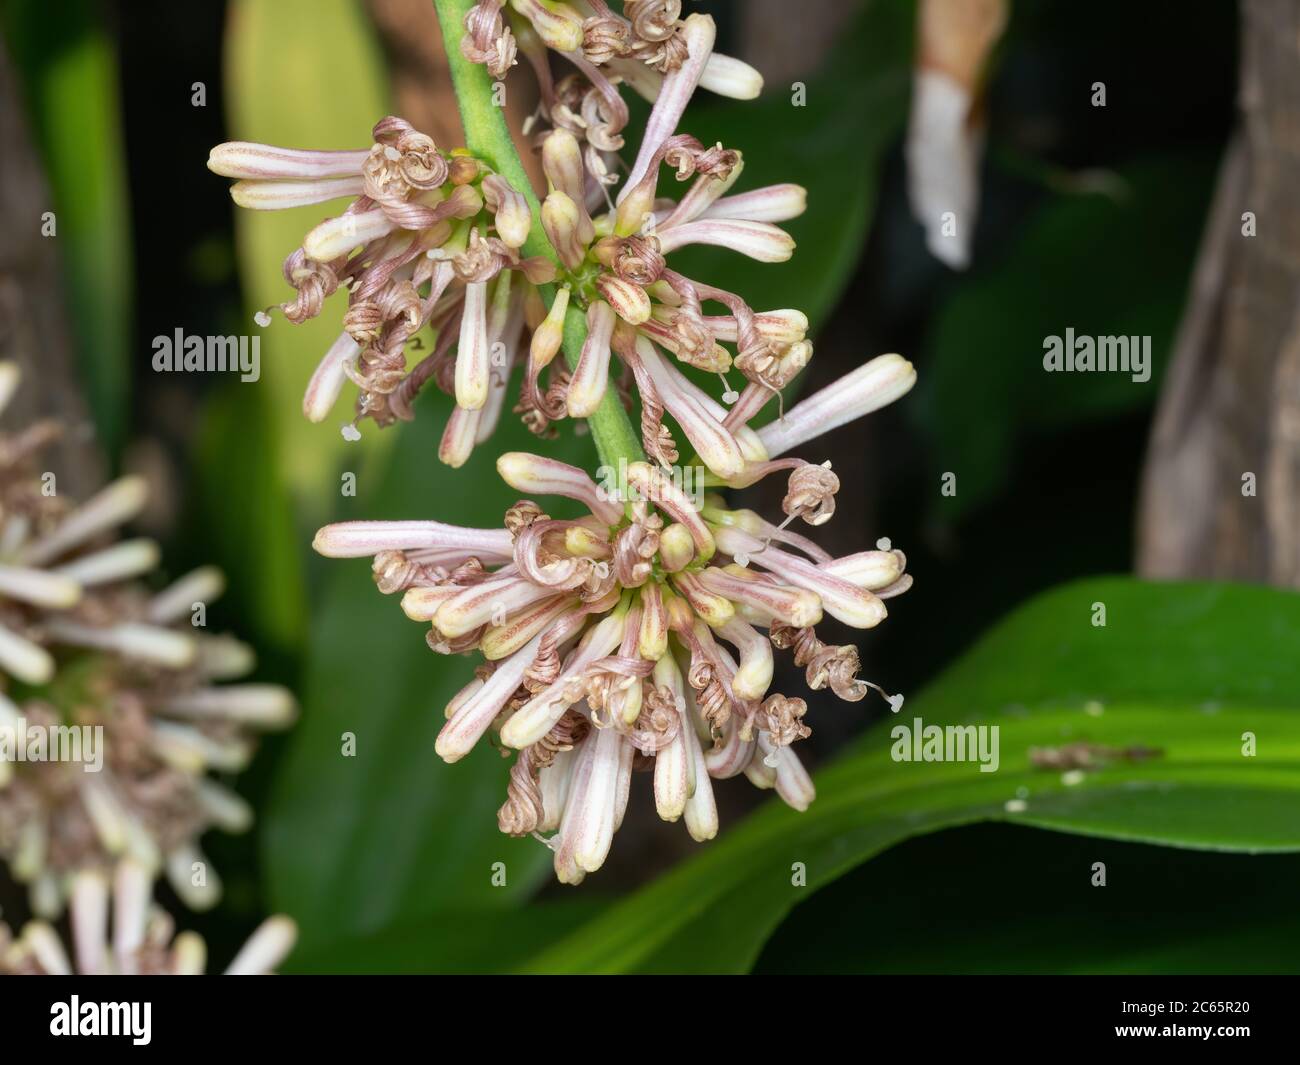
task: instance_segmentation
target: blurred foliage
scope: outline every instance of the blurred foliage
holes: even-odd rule
[[[1000,769],[988,774],[968,762],[902,762],[892,759],[890,731],[875,728],[845,757],[817,776],[818,799],[805,814],[772,804],[702,852],[529,963],[530,970],[574,972],[746,971],[782,917],[808,894],[907,837],[976,821],[999,820],[1116,839],[1225,850],[1300,850],[1300,826],[1292,815],[1300,788],[1300,663],[1278,663],[1279,650],[1300,635],[1300,595],[1259,588],[1104,579],[1071,584],[1040,597],[1003,622],[889,722],[1000,726]],[[1160,750],[1158,757],[1142,760],[1114,759],[1073,784],[1030,763],[1029,751],[1073,742]],[[1242,739],[1249,730],[1260,740],[1258,757],[1243,756]],[[792,863],[806,866],[808,887],[792,886]],[[1094,602],[1108,610],[1104,627],[1091,624]]]
[[[1002,492],[1014,465],[1013,450],[1035,431],[1058,428],[1152,405],[1169,358],[1212,187],[1213,169],[1204,157],[1160,156],[1090,178],[1096,189],[1058,192],[1040,205],[1006,249],[994,249],[939,307],[931,329],[925,365],[912,411],[923,421],[934,448],[934,484],[945,471],[956,473],[956,494],[934,497],[945,518],[954,520]],[[1064,337],[1069,327],[1079,336],[1150,337],[1150,379],[1141,383],[1120,372],[1044,372],[1045,337]],[[1082,187],[1087,179],[1082,176],[1068,180]]]
[[[53,199],[61,261],[68,285],[68,307],[76,344],[77,361],[98,434],[110,457],[116,457],[124,441],[129,375],[129,353],[133,291],[131,223],[121,126],[116,51],[94,0],[63,0],[55,17],[49,5],[32,0],[4,0],[0,7],[5,44],[20,73],[31,117],[31,130],[41,150]]]
[[[368,148],[373,124],[389,112],[387,75],[375,36],[361,2],[319,4],[310,0],[236,0],[230,5],[226,50],[226,78],[230,139],[312,149]],[[350,418],[350,389],[326,423],[314,426],[301,416],[302,394],[319,360],[340,333],[346,293],[338,293],[320,316],[296,326],[286,322],[278,310],[272,310],[272,324],[262,333],[263,383],[276,416],[276,461],[283,481],[308,525],[328,512],[335,467],[346,449],[350,461],[357,446],[343,440],[338,426]],[[275,306],[295,295],[280,266],[316,223],[347,205],[342,201],[282,211],[257,211],[234,209],[238,256],[247,303],[254,309]],[[382,446],[383,436],[370,432],[360,447]],[[210,174],[199,179],[227,182]]]
[[[601,902],[595,898],[573,897],[558,901],[537,901],[518,909],[491,908],[449,909],[422,919],[390,925],[371,935],[339,940],[320,950],[304,949],[296,953],[287,971],[307,973],[350,974],[417,974],[435,972],[442,974],[499,972],[508,970],[584,924],[601,910]]]

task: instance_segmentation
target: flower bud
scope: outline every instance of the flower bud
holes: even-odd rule
[[[695,549],[690,532],[681,523],[674,523],[667,526],[661,533],[659,551],[660,559],[665,570],[671,573],[679,571],[689,564],[694,557]]]
[[[795,249],[795,241],[784,231],[769,223],[727,219],[706,218],[658,232],[662,252],[666,254],[690,244],[701,244],[724,247],[761,262],[770,263],[784,262],[790,259]]]
[[[530,353],[534,370],[539,371],[549,365],[561,348],[563,340],[564,321],[570,298],[570,290],[566,287],[562,287],[557,290],[551,307],[542,323],[535,329],[530,344]]]
[[[511,0],[512,7],[527,19],[546,47],[564,53],[581,50],[584,35],[582,17],[572,8],[557,0]]]
[[[499,237],[508,247],[519,248],[526,242],[530,231],[532,219],[526,198],[499,175],[493,174],[484,178],[482,185],[485,203],[494,213],[494,223]]]
[[[571,270],[576,269],[585,257],[585,248],[579,237],[581,215],[576,203],[564,193],[557,190],[547,196],[541,207],[541,217],[543,226],[550,242],[566,267]]]
[[[798,184],[787,183],[764,187],[733,196],[722,197],[709,206],[703,214],[703,218],[742,220],[758,222],[777,223],[790,220],[803,214],[807,206],[807,190]]]
[[[399,226],[382,211],[375,209],[329,218],[312,229],[303,239],[303,249],[307,257],[318,262],[328,262],[350,252],[356,247],[368,244],[396,230]]]
[[[610,343],[616,315],[608,303],[597,300],[590,305],[587,312],[588,330],[579,361],[574,371],[566,398],[567,410],[570,417],[577,418],[591,417],[600,405],[608,385],[611,352]]]
[[[489,384],[490,360],[487,333],[486,308],[486,282],[471,282],[465,285],[465,298],[455,365],[455,397],[457,405],[468,410],[477,410],[483,407],[487,400]]]
[[[911,363],[897,354],[886,354],[874,359],[798,403],[781,419],[763,427],[757,434],[769,456],[774,458],[789,450],[898,399],[912,388],[916,380],[916,371]]]
[[[736,58],[714,53],[708,57],[699,81],[700,86],[719,95],[739,100],[753,100],[761,94],[764,83],[762,75],[753,67]]]
[[[642,287],[610,273],[602,273],[596,280],[596,286],[605,300],[622,319],[632,325],[640,325],[649,319],[651,311],[651,300]]]

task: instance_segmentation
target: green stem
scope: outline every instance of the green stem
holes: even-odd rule
[[[463,57],[458,44],[464,32],[464,18],[476,0],[434,0],[466,139],[465,146],[525,195],[532,218],[531,232],[522,249],[524,256],[542,256],[559,263],[541,225],[539,202],[513,142],[502,108],[495,105],[492,79],[483,65],[472,63]],[[608,389],[598,410],[588,421],[601,463],[614,468],[620,459],[635,461],[645,459],[639,439],[613,387]],[[576,368],[587,333],[585,315],[571,305],[565,321],[563,348],[569,367]],[[555,288],[549,285],[540,288],[547,307],[554,301]]]

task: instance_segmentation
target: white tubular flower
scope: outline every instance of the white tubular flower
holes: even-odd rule
[[[358,177],[369,153],[365,150],[347,151],[321,151],[289,149],[247,142],[228,142],[212,148],[207,165],[209,170],[224,177],[258,181],[315,180],[330,178]]]
[[[807,210],[807,192],[803,186],[788,183],[764,187],[737,195],[719,197],[702,212],[703,218],[745,220],[753,222],[776,223],[790,220],[800,216]]]
[[[611,342],[616,316],[609,304],[597,299],[589,306],[587,314],[588,329],[581,356],[571,379],[566,399],[569,416],[577,418],[591,417],[599,406],[607,389],[611,354]]]
[[[881,599],[906,587],[902,552],[881,549],[835,559],[799,535],[708,498],[701,507],[658,466],[630,462],[601,487],[575,467],[527,454],[509,452],[497,462],[504,479],[519,491],[560,495],[588,506],[581,518],[551,519],[536,502],[521,500],[507,511],[502,530],[468,529],[431,522],[351,523],[325,527],[316,534],[317,549],[334,558],[373,554],[376,583],[385,594],[401,593],[404,613],[430,624],[427,642],[439,654],[482,652],[484,664],[448,705],[435,750],[448,763],[460,760],[491,731],[516,755],[498,825],[513,836],[548,832],[557,879],[574,885],[603,865],[628,803],[634,767],[652,768],[655,809],[664,820],[682,820],[693,839],[708,840],[719,830],[711,780],[743,775],[802,810],[813,800],[812,783],[789,745],[809,735],[804,700],[773,693],[774,648],[791,648],[812,689],[829,688],[845,700],[859,700],[872,685],[860,679],[857,649],[821,643],[813,628],[825,613],[861,628],[872,628],[886,616]],[[817,493],[834,491],[826,469],[797,463],[787,513],[815,522],[825,508]],[[178,709],[200,718],[215,697],[202,692],[189,695]]]
[[[717,218],[701,220],[674,227],[661,233],[659,239],[661,251],[666,254],[685,246],[696,244],[712,245],[729,249],[761,262],[777,263],[789,260],[794,252],[794,242],[784,231],[769,223]]]
[[[28,757],[0,763],[0,858],[17,881],[27,885],[33,910],[42,917],[56,916],[74,892],[79,928],[96,924],[105,896],[101,870],[126,857],[157,874],[171,855],[196,852],[196,838],[210,827],[247,828],[247,805],[205,774],[242,768],[252,754],[254,731],[288,726],[297,710],[287,690],[271,685],[220,686],[253,669],[252,650],[229,637],[206,635],[206,608],[225,588],[220,572],[207,566],[156,592],[136,583],[158,565],[158,548],[149,540],[112,541],[115,528],[139,512],[146,502],[146,486],[140,478],[122,478],[79,505],[61,495],[46,495],[36,454],[57,435],[57,426],[42,423],[0,440],[0,667],[29,688],[0,701],[0,725],[28,744]],[[104,955],[79,954],[81,972],[102,969]],[[215,901],[217,878],[208,870],[206,901]],[[37,750],[30,747],[32,734],[49,737]],[[0,391],[12,375],[0,366]],[[187,864],[183,880],[187,886],[195,873]],[[80,937],[87,951],[99,940]]]
[[[148,869],[128,857],[116,863],[110,884],[108,873],[92,869],[76,874],[71,890],[71,955],[53,927],[41,919],[26,923],[16,937],[7,925],[0,923],[0,975],[202,975],[206,969],[207,949],[203,939],[194,932],[174,933],[174,920],[150,898],[152,877]],[[271,974],[286,959],[297,939],[297,926],[289,917],[277,916],[265,920],[246,942],[226,970],[226,975]]]
[[[916,371],[912,364],[897,354],[879,356],[795,405],[783,418],[758,429],[758,436],[769,456],[773,458],[884,406],[906,394],[916,382]]]
[[[679,66],[665,77],[646,125],[640,149],[617,202],[621,203],[648,172],[663,145],[675,131],[698,84],[712,50],[716,35],[716,26],[710,16],[694,14],[685,19],[682,29],[682,38],[686,47],[687,56]]]
[[[486,404],[489,382],[489,360],[486,305],[487,296],[486,285],[482,283],[470,283],[466,289],[455,368],[455,396],[457,405],[469,410],[477,410]]]
[[[359,175],[353,176],[303,181],[241,181],[231,187],[231,198],[238,206],[254,210],[278,210],[310,205],[341,198],[355,198],[363,194],[363,179]]]
[[[707,58],[699,83],[700,87],[723,96],[739,100],[753,100],[761,94],[764,83],[762,75],[753,67],[736,58],[714,53]]]

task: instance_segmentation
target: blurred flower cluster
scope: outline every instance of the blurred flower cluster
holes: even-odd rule
[[[108,872],[97,869],[83,869],[72,878],[70,907],[71,955],[53,924],[38,918],[25,923],[17,935],[0,921],[0,975],[201,975],[206,971],[207,949],[203,938],[192,931],[174,935],[174,920],[151,899],[152,874],[135,859],[124,858],[113,868],[111,886]],[[224,971],[228,975],[258,975],[272,972],[290,951],[297,936],[296,926],[288,917],[278,916],[264,920]]]
[[[136,516],[147,502],[147,485],[138,477],[122,477],[79,504],[60,494],[54,473],[41,470],[40,453],[65,430],[53,420],[0,435],[0,855],[15,880],[28,886],[31,909],[41,918],[55,918],[86,877],[103,879],[114,865],[129,860],[149,884],[163,871],[179,897],[193,908],[207,908],[219,897],[220,881],[199,848],[198,838],[211,827],[240,832],[253,820],[248,805],[213,774],[231,774],[248,765],[261,730],[286,727],[297,713],[292,695],[280,686],[226,683],[253,670],[253,652],[238,639],[205,632],[207,607],[223,591],[223,576],[213,568],[201,568],[160,589],[147,582],[159,565],[159,548],[149,539],[117,540],[116,529]],[[10,405],[20,379],[13,364],[0,364],[0,411]]]

